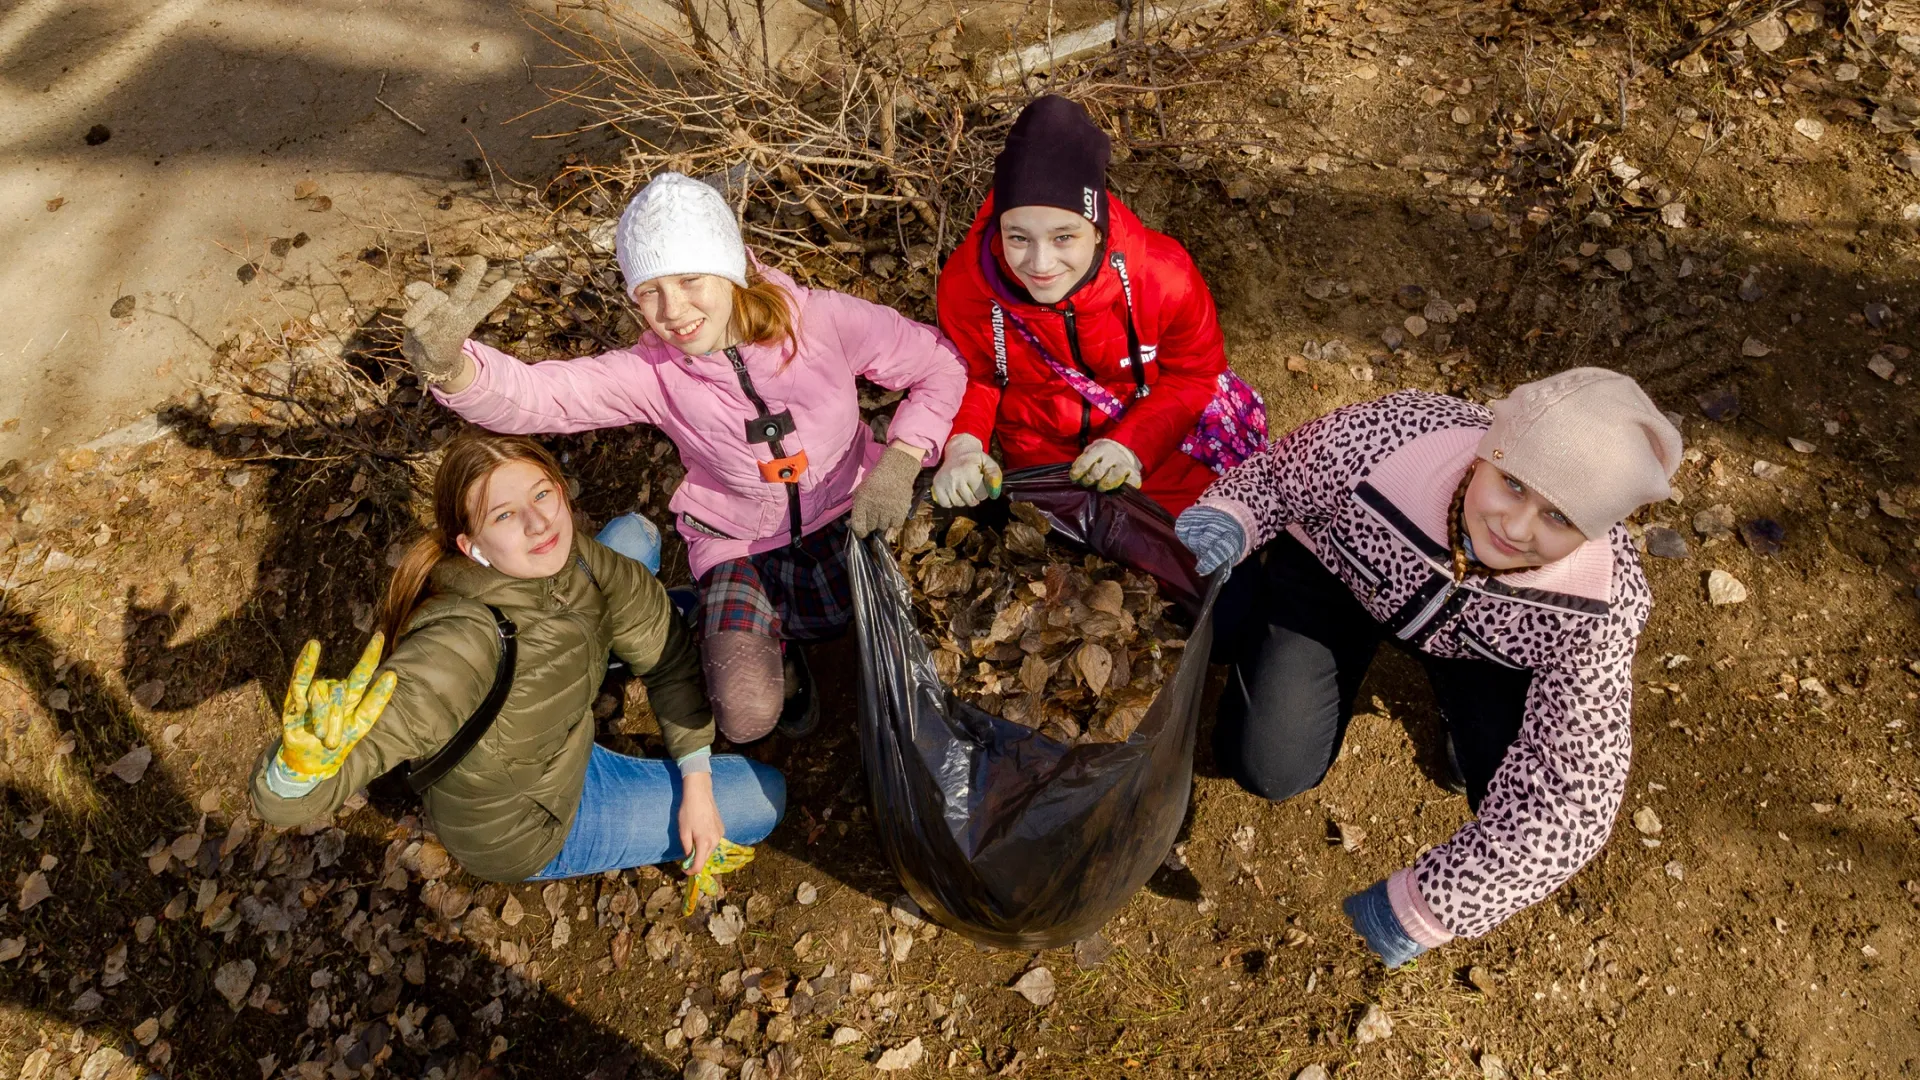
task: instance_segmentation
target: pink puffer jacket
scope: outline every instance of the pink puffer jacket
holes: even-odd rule
[[[788,498],[783,484],[764,481],[758,465],[775,457],[766,443],[747,443],[744,424],[759,412],[746,397],[724,352],[690,357],[648,333],[631,347],[585,358],[529,364],[474,340],[464,345],[479,370],[475,382],[457,394],[434,395],[461,416],[496,433],[563,433],[648,422],[664,430],[678,450],[688,475],[671,500],[696,580],[721,562],[786,545],[790,540]],[[849,508],[855,486],[885,450],[860,417],[855,377],[907,392],[892,420],[888,437],[923,451],[923,464],[936,463],[965,390],[964,364],[940,332],[879,305],[837,292],[801,288],[785,274],[761,266],[760,273],[786,291],[797,315],[798,347],[789,362],[787,343],[739,347],[752,383],[771,411],[791,410],[796,431],[783,442],[789,456],[804,449],[809,462],[799,484],[804,533],[831,523]]]

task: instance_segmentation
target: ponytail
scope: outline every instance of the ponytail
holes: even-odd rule
[[[797,327],[787,294],[780,286],[761,276],[757,270],[749,270],[747,288],[734,287],[732,297],[732,327],[744,343],[766,345],[784,342],[788,350],[788,363],[797,351]]]
[[[432,572],[451,552],[445,533],[435,529],[418,537],[408,546],[392,576],[378,610],[378,628],[384,633],[386,654],[391,655],[393,649],[405,632],[418,606],[425,598]]]

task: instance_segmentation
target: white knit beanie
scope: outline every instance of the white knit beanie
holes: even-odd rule
[[[1476,453],[1550,501],[1589,539],[1598,539],[1640,506],[1671,496],[1670,479],[1682,460],[1682,436],[1631,377],[1605,369],[1581,366],[1516,388],[1508,397],[1490,403],[1494,418]]]
[[[709,274],[723,277],[746,289],[747,255],[734,213],[719,190],[678,172],[659,173],[633,197],[621,216],[615,234],[615,251],[630,297],[636,288],[657,277],[685,274]]]

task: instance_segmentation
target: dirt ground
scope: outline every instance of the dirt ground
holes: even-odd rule
[[[1585,362],[1629,371],[1679,420],[1689,448],[1674,500],[1636,515],[1657,602],[1637,659],[1635,772],[1611,844],[1563,890],[1489,934],[1387,973],[1347,928],[1338,903],[1452,833],[1468,809],[1429,779],[1437,723],[1417,666],[1389,650],[1376,663],[1342,757],[1315,792],[1271,806],[1216,775],[1203,731],[1190,821],[1168,866],[1093,940],[1039,955],[986,951],[915,918],[876,843],[855,728],[852,644],[823,647],[828,719],[814,739],[749,747],[789,775],[790,815],[725,897],[743,920],[677,919],[671,876],[653,868],[554,888],[488,886],[451,869],[407,800],[378,788],[333,821],[280,833],[249,818],[244,786],[299,643],[319,635],[339,662],[362,641],[389,547],[413,526],[422,457],[452,422],[379,357],[420,239],[394,231],[309,275],[369,266],[388,287],[356,317],[285,320],[220,340],[205,397],[174,394],[162,439],[93,449],[36,447],[0,468],[0,709],[6,825],[0,855],[17,888],[0,911],[0,1076],[328,1076],[856,1077],[922,1052],[902,1076],[1147,1077],[1913,1076],[1920,1073],[1920,994],[1910,970],[1920,938],[1920,759],[1913,742],[1920,682],[1920,448],[1913,366],[1920,190],[1899,116],[1871,117],[1916,91],[1898,3],[1872,24],[1834,3],[1789,5],[1785,44],[1729,27],[1697,52],[1668,51],[1719,25],[1719,9],[1306,0],[1285,6],[1285,30],[1158,104],[1197,126],[1187,145],[1126,153],[1113,172],[1121,197],[1192,250],[1215,290],[1235,368],[1265,393],[1276,432],[1341,404],[1415,386],[1484,400],[1525,379]],[[634,506],[658,514],[679,474],[654,432],[634,429],[558,439],[590,524]],[[462,195],[461,211],[428,231],[435,249],[516,258],[593,224],[585,205],[553,217]],[[246,396],[233,387],[286,385],[285,357],[371,339],[347,373],[301,385],[307,406]],[[630,325],[528,324],[509,314],[486,333],[531,355],[569,355]],[[876,272],[858,287],[927,318],[924,280]],[[604,726],[610,746],[653,745],[633,708]],[[1010,987],[1034,966],[1052,973],[1056,995],[1038,1007]],[[1715,571],[1745,588],[1739,603],[1709,601]],[[1392,1032],[1358,1023],[1377,1007]],[[528,285],[521,308],[553,304]]]

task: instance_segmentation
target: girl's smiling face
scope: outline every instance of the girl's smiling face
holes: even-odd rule
[[[1053,304],[1064,298],[1084,277],[1095,256],[1100,236],[1093,224],[1080,215],[1054,206],[1021,206],[998,215],[1004,256],[1016,277],[1038,303]]]
[[[735,342],[731,329],[735,284],[726,278],[709,274],[688,274],[654,278],[633,289],[632,299],[647,327],[662,340],[689,355],[705,355]]]
[[[1569,555],[1588,539],[1548,500],[1485,460],[1477,461],[1462,505],[1462,523],[1471,540],[1474,557],[1485,566],[1497,570],[1543,566]]]
[[[477,555],[494,568],[511,577],[526,579],[546,578],[562,570],[572,554],[573,525],[564,490],[544,470],[529,462],[514,460],[501,465],[472,491],[476,532],[456,537],[457,547],[471,557]]]

